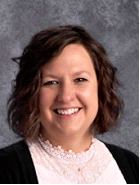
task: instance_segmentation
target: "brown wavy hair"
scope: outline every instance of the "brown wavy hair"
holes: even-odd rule
[[[25,48],[21,56],[12,59],[19,64],[19,71],[12,85],[13,90],[8,102],[8,122],[13,131],[20,136],[27,138],[33,138],[38,136],[40,127],[38,100],[39,91],[41,83],[41,70],[42,66],[51,61],[55,57],[57,57],[68,44],[77,43],[83,45],[91,57],[93,62],[97,77],[98,85],[99,109],[97,115],[92,124],[94,131],[99,134],[106,132],[113,126],[116,125],[118,117],[120,116],[122,105],[122,101],[118,96],[116,92],[116,88],[118,84],[116,77],[116,68],[110,63],[105,50],[100,43],[95,40],[83,27],[74,25],[69,25],[65,26],[61,26],[44,30],[33,36],[29,44]]]

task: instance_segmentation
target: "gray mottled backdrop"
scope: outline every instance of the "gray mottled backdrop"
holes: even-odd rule
[[[72,24],[76,24],[84,26],[106,49],[111,61],[118,69],[118,76],[123,85],[120,89],[125,104],[124,113],[120,126],[111,132],[105,134],[99,138],[110,143],[114,143],[130,150],[138,154],[138,79],[138,10],[139,4],[138,0],[22,0],[0,0],[0,106],[0,148],[13,143],[19,140],[8,127],[6,120],[7,112],[6,104],[11,88],[11,80],[14,79],[17,69],[16,64],[10,60],[12,57],[20,55],[23,49],[33,35],[39,31],[46,28],[59,25]]]

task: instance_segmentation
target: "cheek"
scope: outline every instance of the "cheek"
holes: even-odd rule
[[[53,100],[53,94],[47,91],[47,89],[43,88],[45,89],[41,89],[39,95],[39,107],[41,108],[45,108],[50,105]]]
[[[83,91],[84,96],[83,94],[83,99],[85,107],[85,111],[86,115],[89,120],[89,122],[93,122],[93,121],[95,118],[97,114],[99,106],[98,103],[98,91],[96,87],[92,87],[88,88],[84,93]]]
[[[87,101],[87,116],[89,120],[89,121],[91,124],[94,120],[98,112],[99,107],[98,98],[98,91],[97,87],[94,87],[92,88],[88,91],[86,95]]]
[[[86,88],[81,91],[81,96],[83,100],[87,106],[92,106],[92,107],[96,105],[98,105],[98,90],[96,86],[90,86]]]

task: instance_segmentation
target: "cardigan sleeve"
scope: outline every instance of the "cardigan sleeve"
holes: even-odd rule
[[[17,143],[2,149],[0,149],[0,184],[36,184],[38,183],[36,174],[32,160],[27,146],[25,142],[26,141],[21,141]]]
[[[107,147],[112,154],[118,165],[121,171],[124,176],[125,180],[126,180],[127,184],[139,184],[139,160],[138,156],[133,153],[132,152],[125,149],[123,149],[114,145],[108,144],[106,144]]]
[[[0,183],[3,184],[9,184],[16,183],[16,185],[19,181],[20,175],[20,169],[18,169],[18,165],[17,162],[16,157],[13,152],[13,151],[10,152],[4,150],[6,149],[1,149],[0,152]]]

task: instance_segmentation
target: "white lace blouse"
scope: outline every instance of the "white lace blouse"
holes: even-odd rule
[[[82,152],[76,154],[71,151],[66,152],[62,150],[60,146],[56,147],[52,146],[49,141],[43,141],[40,137],[38,140],[32,141],[27,141],[32,158],[35,168],[39,184],[127,184],[117,164],[112,155],[104,144],[97,139],[93,139],[92,143],[88,151]]]

